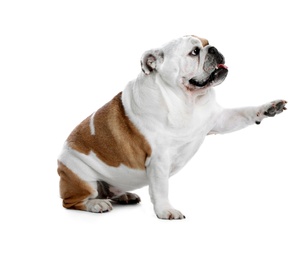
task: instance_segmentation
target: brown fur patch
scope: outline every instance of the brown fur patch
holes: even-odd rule
[[[96,112],[94,118],[95,135],[91,135],[90,126],[90,117],[86,118],[82,123],[75,128],[67,140],[70,147],[84,154],[89,154],[92,150],[97,156],[97,157],[109,166],[117,167],[123,164],[130,168],[139,169],[145,169],[145,159],[151,155],[151,147],[144,137],[128,118],[125,113],[121,98],[121,92],[108,103],[98,110]]]
[[[209,43],[207,39],[201,38],[197,36],[193,35],[192,36],[199,39],[202,43],[203,47],[207,46],[208,44],[209,46]]]
[[[58,161],[58,173],[60,177],[60,195],[63,200],[63,207],[67,208],[83,210],[87,210],[83,202],[96,192],[88,183],[82,180],[73,172],[63,164]]]

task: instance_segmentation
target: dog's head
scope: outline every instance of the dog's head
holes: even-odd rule
[[[200,92],[209,87],[215,86],[223,82],[227,75],[228,70],[225,64],[224,56],[214,47],[209,44],[208,40],[194,36],[184,36],[184,37],[171,41],[160,48],[151,50],[144,53],[141,59],[141,66],[143,71],[146,75],[155,74],[160,77],[163,82],[171,87],[176,87],[178,86],[185,91],[192,92]]]

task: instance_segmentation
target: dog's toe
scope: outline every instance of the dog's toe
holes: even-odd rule
[[[185,219],[186,217],[179,211],[175,209],[171,208],[170,209],[158,210],[156,210],[156,214],[158,218],[163,219],[174,220],[181,219]]]
[[[109,200],[97,199],[90,199],[92,200],[88,200],[85,205],[86,205],[87,212],[88,211],[96,213],[103,213],[111,211],[113,209],[112,205]]]

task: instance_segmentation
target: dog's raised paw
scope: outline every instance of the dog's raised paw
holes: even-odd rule
[[[277,100],[272,102],[271,102],[264,112],[263,114],[266,116],[270,117],[274,117],[275,115],[284,112],[282,111],[288,109],[284,106],[287,104],[287,101],[283,100]]]
[[[263,119],[267,117],[273,117],[278,114],[282,113],[282,112],[288,108],[285,107],[288,101],[282,100],[276,100],[272,102],[271,102],[260,107],[259,112],[258,110],[257,116],[255,122],[256,124],[260,124],[262,120]]]

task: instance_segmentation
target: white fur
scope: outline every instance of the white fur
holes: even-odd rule
[[[95,135],[95,131],[94,118],[96,112],[95,112],[91,115],[90,120],[90,125],[89,123],[91,135]]]

